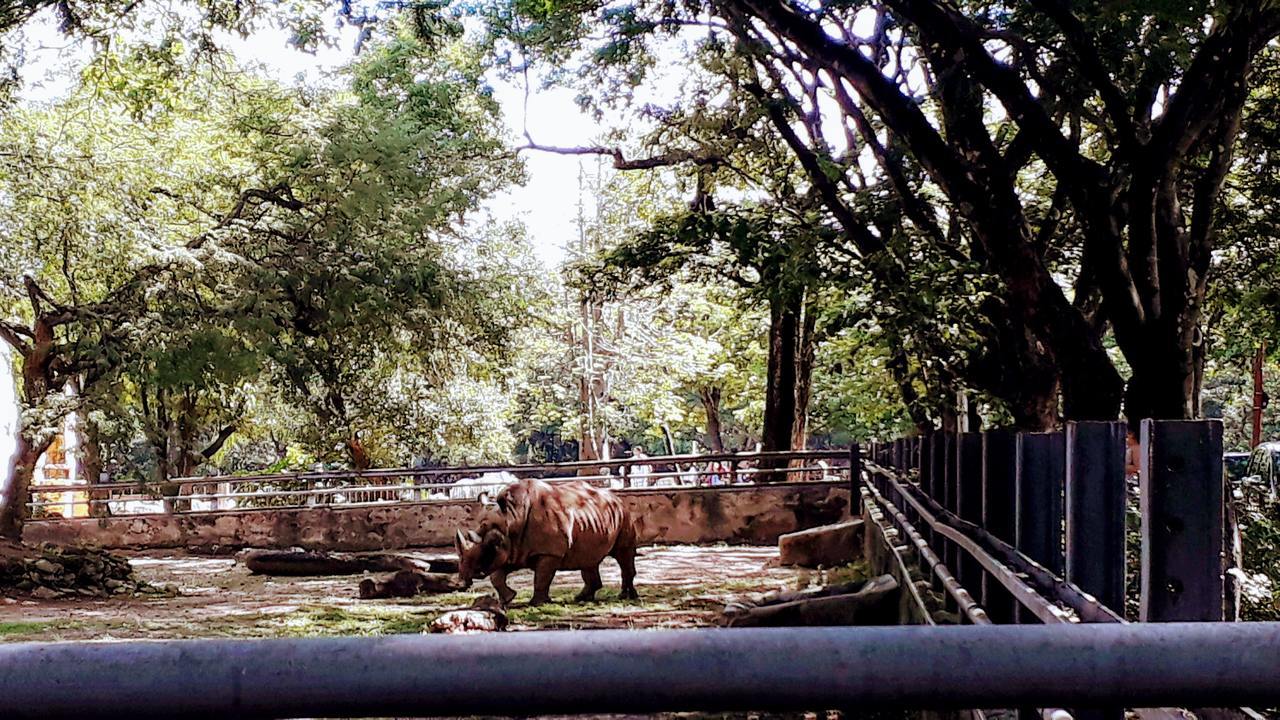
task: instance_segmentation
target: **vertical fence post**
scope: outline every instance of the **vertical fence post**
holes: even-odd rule
[[[860,492],[862,464],[861,451],[859,443],[853,442],[850,447],[849,454],[849,480],[850,502],[850,513],[853,518],[860,517],[863,512],[862,501]]]
[[[957,507],[957,475],[958,471],[957,454],[957,433],[945,433],[944,438],[945,455],[944,462],[944,482],[942,496],[937,500],[949,511],[955,514]]]
[[[1017,549],[1059,577],[1063,574],[1062,528],[1063,524],[1063,498],[1065,463],[1065,439],[1061,432],[1019,433],[1018,438],[1016,491],[1017,499],[1015,530]]]
[[[992,430],[982,434],[982,524],[984,528],[998,538],[1010,544],[1015,544],[1016,494],[1016,470],[1017,436],[1012,430]],[[1016,602],[1004,587],[989,576],[983,576],[982,602],[992,620],[998,623],[1012,623],[1016,616]]]
[[[1121,422],[1072,422],[1066,428],[1066,579],[1095,597],[1106,606],[1123,616],[1125,589],[1125,529],[1126,483],[1125,479],[1126,425]]]
[[[954,514],[957,509],[956,505],[958,482],[957,441],[958,437],[956,433],[944,433],[943,440],[944,449],[943,482],[942,492],[938,500],[946,510]],[[959,560],[962,552],[957,545],[942,538],[943,550],[940,554],[945,565],[955,575],[960,575]],[[954,599],[948,593],[945,597],[947,609],[955,609]]]
[[[959,517],[980,526],[982,522],[982,435],[977,432],[966,432],[957,436],[957,479],[956,512]],[[959,552],[959,580],[973,596],[980,597],[984,573],[981,564],[966,552]]]
[[[1224,585],[1221,560],[1223,531],[1222,428],[1221,421],[1143,421],[1141,425],[1140,498],[1142,521],[1141,587],[1140,620],[1146,622],[1193,621],[1222,621],[1223,615]]]
[[[922,435],[919,442],[918,463],[918,472],[917,481],[920,488],[927,494],[932,483],[932,453],[931,449],[932,435]]]
[[[930,484],[926,491],[932,500],[940,504],[944,501],[945,472],[946,464],[945,460],[946,454],[946,434],[936,431],[932,436],[931,447],[931,467]]]

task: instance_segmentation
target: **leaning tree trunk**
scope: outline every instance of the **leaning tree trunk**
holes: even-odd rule
[[[705,387],[699,389],[699,397],[702,403],[706,417],[706,426],[705,439],[710,450],[714,453],[720,453],[724,452],[720,406],[721,390],[717,387]]]

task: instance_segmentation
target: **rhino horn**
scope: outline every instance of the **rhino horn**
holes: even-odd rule
[[[461,530],[457,530],[455,534],[455,544],[456,548],[460,554],[462,553],[475,542],[466,534]],[[469,534],[475,534],[473,532]]]

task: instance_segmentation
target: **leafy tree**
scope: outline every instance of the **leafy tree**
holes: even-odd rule
[[[882,272],[909,258],[894,257],[866,207],[863,158],[872,161],[876,182],[893,189],[901,214],[943,258],[964,238],[960,255],[998,282],[986,324],[999,331],[996,376],[1016,381],[985,385],[1002,388],[1020,425],[1053,426],[1061,410],[1069,419],[1116,417],[1123,397],[1129,417],[1194,417],[1203,343],[1199,342],[1220,188],[1232,157],[1253,60],[1280,30],[1280,11],[1268,2],[1230,5],[1145,3],[1119,12],[1104,4],[1019,1],[992,13],[983,5],[908,1],[804,4],[764,0],[744,3],[640,3],[621,13],[599,3],[505,5],[492,24],[498,37],[532,57],[560,61],[587,47],[587,77],[606,73],[632,88],[646,76],[665,37],[681,37],[705,46],[732,34],[738,55],[751,60],[744,87],[755,93],[841,229],[887,286],[902,286],[902,274]],[[1131,371],[1127,386],[1106,348],[1111,336]],[[946,202],[959,229],[937,232],[940,203]],[[593,79],[599,97],[627,98],[625,89]],[[705,156],[667,152],[658,158],[710,162]],[[636,167],[644,163],[613,153],[619,166]]]
[[[80,400],[99,396],[100,384],[111,381],[122,360],[158,325],[147,313],[155,309],[158,291],[216,247],[232,228],[253,226],[263,203],[280,199],[276,192],[255,186],[249,172],[248,131],[231,117],[206,111],[190,102],[172,112],[183,116],[180,124],[168,112],[138,123],[120,103],[108,103],[86,86],[54,109],[13,111],[0,119],[5,152],[0,154],[0,181],[5,199],[0,205],[0,254],[7,260],[0,284],[7,320],[0,324],[0,338],[13,347],[21,363],[20,392],[23,411],[15,471],[0,503],[0,532],[11,537],[17,533],[34,464],[48,446],[59,422]],[[213,100],[220,100],[216,86],[203,85],[189,89]],[[70,398],[63,390],[74,384],[79,396]]]

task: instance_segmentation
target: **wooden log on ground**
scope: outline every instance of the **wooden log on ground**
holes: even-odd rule
[[[422,593],[433,594],[453,592],[464,589],[460,580],[453,574],[433,573],[424,573],[401,570],[384,583],[369,579],[362,580],[358,587],[358,595],[362,599],[407,598]]]
[[[726,612],[724,624],[730,627],[829,626],[870,625],[883,625],[896,624],[897,616],[898,583],[892,576],[884,575],[862,583],[857,591],[838,594],[815,594],[797,599]]]
[[[406,553],[334,553],[307,551],[246,550],[238,554],[236,560],[252,573],[279,576],[320,576],[360,574],[366,572],[387,572],[406,571],[426,573],[449,573],[457,571],[457,561],[449,558],[425,558]]]
[[[847,521],[782,535],[779,538],[779,551],[781,564],[805,567],[832,567],[853,562],[861,557],[863,524],[861,519]]]

